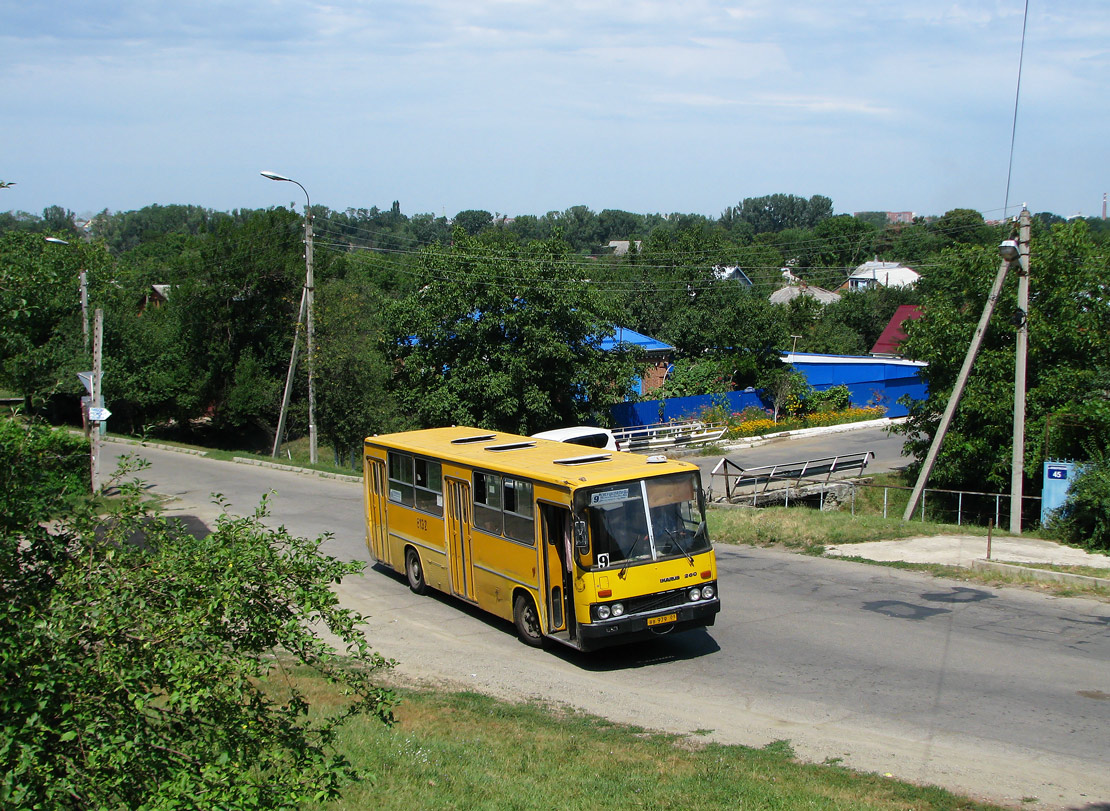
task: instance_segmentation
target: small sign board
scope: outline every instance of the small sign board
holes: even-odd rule
[[[101,407],[93,407],[89,409],[89,419],[92,421],[105,421],[112,415],[108,408]]]

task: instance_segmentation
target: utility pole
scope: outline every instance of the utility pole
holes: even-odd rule
[[[308,408],[310,448],[310,463],[314,465],[318,462],[317,428],[315,417],[314,356],[314,286],[313,263],[313,239],[312,216],[306,194],[305,226],[306,266],[305,299],[306,305],[306,358],[308,381]]]
[[[102,404],[101,374],[102,364],[103,310],[98,308],[94,315],[93,346],[93,363],[91,387],[91,404],[90,413],[95,416],[99,415]],[[101,421],[97,419],[91,419],[91,449],[90,468],[91,490],[95,495],[99,488],[99,462],[101,439]]]
[[[969,376],[971,368],[980,348],[988,324],[998,299],[1010,265],[1015,257],[1005,251],[1000,266],[970,344],[961,369],[910,497],[903,516],[903,521],[909,521],[917,507],[937,457],[942,442],[951,422]]]
[[[1023,208],[1020,217],[1018,255],[1017,327],[1015,357],[1015,377],[1012,464],[1010,530],[1013,534],[1020,534],[1022,530],[1023,478],[1024,474],[1024,446],[1027,350],[1028,343],[1029,257],[1030,252],[1031,220],[1028,209]]]
[[[277,457],[284,429],[285,417],[298,348],[297,341],[299,334],[301,319],[305,320],[307,337],[306,348],[306,358],[308,381],[308,391],[310,454],[310,464],[316,464],[318,460],[315,411],[314,368],[314,288],[313,265],[313,235],[310,197],[304,186],[296,180],[271,171],[260,171],[262,176],[275,181],[291,182],[299,186],[306,196],[305,213],[305,248],[306,274],[300,313],[296,327],[294,343],[279,420],[279,426],[275,440],[272,456]]]

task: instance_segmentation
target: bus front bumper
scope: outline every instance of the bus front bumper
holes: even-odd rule
[[[697,628],[712,626],[720,609],[720,601],[714,600],[687,604],[675,607],[665,612],[647,615],[623,616],[619,618],[578,625],[579,644],[582,650],[591,650],[607,646],[657,638],[661,636]],[[673,614],[674,620],[658,621]]]

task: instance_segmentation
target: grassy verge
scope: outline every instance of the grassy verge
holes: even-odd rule
[[[711,536],[718,542],[765,546],[781,546],[813,554],[821,554],[830,545],[947,534],[976,534],[986,536],[986,528],[884,518],[879,514],[821,511],[804,507],[766,507],[755,509],[729,507],[710,509],[708,518]]]
[[[804,507],[769,507],[756,509],[738,508],[718,508],[709,510],[707,517],[711,536],[718,543],[787,548],[804,554],[823,555],[827,546],[946,534],[987,535],[987,528],[884,518],[880,515],[824,512]],[[838,555],[838,559],[929,573],[936,576],[996,587],[1019,587],[1061,597],[1080,596],[1110,602],[1110,590],[1100,585],[1044,581],[1024,573],[966,569],[950,565],[871,560],[863,557]],[[1055,566],[1044,564],[1036,567],[1103,577],[1110,575],[1107,570],[1091,567]],[[1009,534],[995,530],[996,536]]]
[[[352,786],[332,809],[495,808],[625,809],[631,808],[735,809],[996,809],[934,787],[921,787],[874,774],[861,774],[830,763],[818,765],[797,762],[787,741],[775,742],[762,749],[716,744],[697,736],[668,735],[620,725],[576,711],[533,704],[510,704],[477,694],[404,690],[393,729],[357,719],[343,732],[340,747],[352,763],[370,773],[371,779]]]

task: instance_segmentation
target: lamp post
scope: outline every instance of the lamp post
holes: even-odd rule
[[[260,171],[261,175],[271,180],[295,183],[306,194],[305,217],[305,245],[306,277],[287,377],[272,456],[277,456],[284,431],[285,420],[297,355],[301,319],[304,318],[306,329],[306,359],[308,382],[310,458],[311,465],[318,462],[315,411],[314,371],[314,298],[312,217],[310,207],[310,198],[304,186],[294,179],[269,171]]]
[[[88,307],[87,278],[86,270],[82,269],[79,273],[80,289],[80,296],[82,311],[82,322],[84,345],[85,352],[88,353],[89,347],[89,330]],[[45,237],[45,241],[54,244],[65,245],[69,246],[69,241],[54,237]]]

